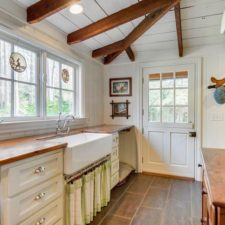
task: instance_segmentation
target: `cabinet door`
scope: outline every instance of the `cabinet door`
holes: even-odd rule
[[[225,208],[222,208],[218,207],[217,210],[217,225],[225,225]]]
[[[202,220],[202,225],[208,225],[207,219],[208,220],[207,205],[208,200],[207,195],[206,185],[205,184],[204,179],[203,177],[202,188],[202,218],[201,222]]]

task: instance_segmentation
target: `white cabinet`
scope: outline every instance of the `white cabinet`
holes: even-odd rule
[[[18,161],[1,167],[1,183],[0,185],[1,197],[0,201],[1,205],[1,225],[45,225],[52,225],[56,224],[61,220],[63,221],[63,150],[57,150],[57,151]]]
[[[112,152],[111,155],[111,189],[117,185],[119,181],[119,135],[118,133],[114,133],[113,136]]]
[[[60,198],[55,201],[51,203],[44,208],[39,211],[28,219],[21,223],[18,224],[20,225],[49,225],[58,224],[58,221],[63,219],[60,217],[62,217],[63,205],[62,198]]]
[[[23,163],[16,166],[9,167],[7,173],[8,173],[7,177],[8,181],[8,196],[12,196],[21,192],[28,188],[41,183],[47,180],[52,177],[62,174],[63,167],[62,169],[63,152],[59,152],[59,153],[49,155],[45,157],[36,158],[32,158],[26,162]]]

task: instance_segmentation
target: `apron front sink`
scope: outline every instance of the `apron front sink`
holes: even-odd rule
[[[73,135],[54,139],[53,141],[68,143],[68,145],[64,153],[64,174],[66,175],[70,175],[84,168],[102,158],[112,153],[112,135],[110,134],[92,133],[81,133],[79,134]]]

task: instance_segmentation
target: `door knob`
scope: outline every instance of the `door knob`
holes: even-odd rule
[[[196,137],[197,133],[196,135],[196,132],[189,132],[189,137]]]

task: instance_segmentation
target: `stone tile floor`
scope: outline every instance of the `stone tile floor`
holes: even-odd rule
[[[138,174],[133,174],[124,185],[117,187],[112,190],[111,201],[109,205],[102,210],[91,224],[92,225],[200,225],[201,209],[201,186],[200,182],[196,182],[188,181]]]

